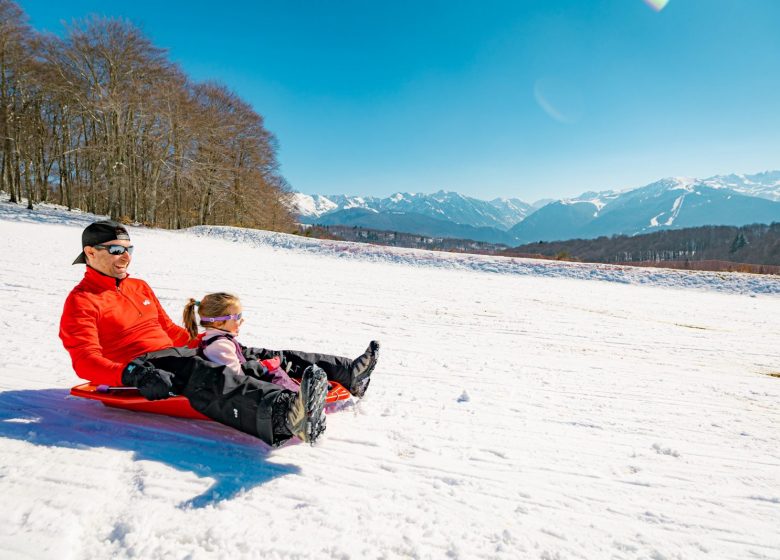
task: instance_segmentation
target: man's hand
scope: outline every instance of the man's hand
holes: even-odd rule
[[[122,383],[126,386],[135,386],[144,397],[149,400],[158,400],[168,398],[172,387],[172,380],[174,376],[171,372],[155,368],[150,362],[139,359],[135,359],[128,364],[124,370],[122,376]]]
[[[172,385],[173,373],[164,370],[154,369],[143,376],[136,385],[140,393],[149,400],[157,400],[169,398]]]

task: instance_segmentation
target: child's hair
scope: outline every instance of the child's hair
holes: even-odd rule
[[[231,294],[219,292],[206,295],[200,301],[190,298],[183,311],[183,320],[185,329],[189,332],[190,336],[194,339],[198,334],[198,323],[195,316],[195,307],[199,307],[199,315],[207,317],[217,317],[230,314],[230,309],[236,306],[240,303],[239,298]],[[200,325],[205,326],[210,326],[214,323],[208,322],[200,321]]]

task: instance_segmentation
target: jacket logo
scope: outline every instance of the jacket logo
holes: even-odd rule
[[[150,305],[151,304],[150,300],[146,299],[143,301],[143,305],[146,306]]]

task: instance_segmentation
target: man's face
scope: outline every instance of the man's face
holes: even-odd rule
[[[84,247],[84,252],[87,258],[88,265],[102,273],[108,276],[123,280],[127,275],[127,269],[132,259],[130,253],[126,251],[120,255],[112,255],[106,248],[92,247]],[[101,244],[104,247],[111,245],[120,245],[126,247],[131,246],[131,242],[127,240],[115,240]]]

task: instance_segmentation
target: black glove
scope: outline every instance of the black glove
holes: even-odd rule
[[[244,374],[258,379],[262,379],[268,373],[268,369],[260,362],[254,359],[250,359],[245,362],[241,367]]]
[[[143,396],[149,400],[158,400],[165,399],[171,396],[170,392],[172,387],[172,381],[174,377],[173,373],[160,369],[156,369],[151,372],[144,375],[137,385],[138,390]]]
[[[135,359],[129,363],[123,371],[122,376],[122,383],[126,386],[135,386],[144,397],[149,400],[157,400],[169,398],[174,375],[170,372],[156,368],[150,362],[139,359]]]

